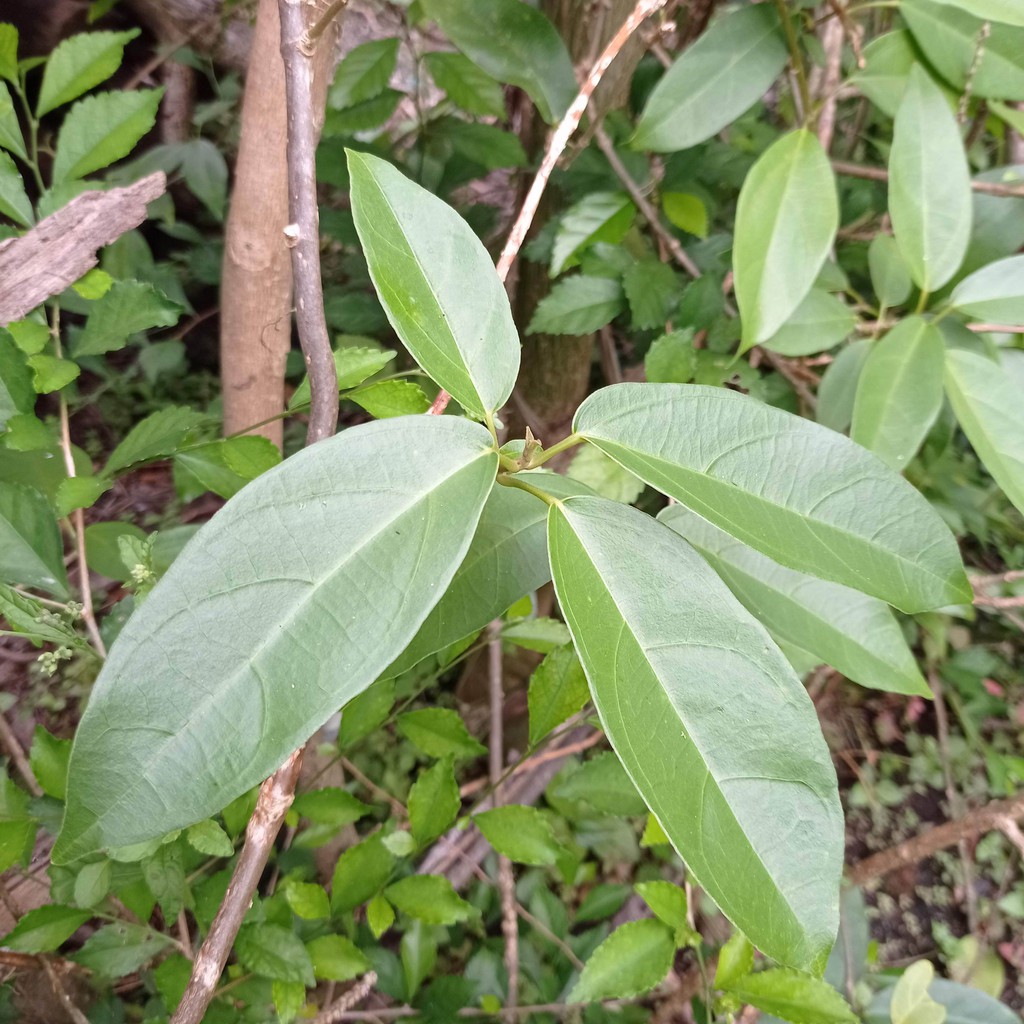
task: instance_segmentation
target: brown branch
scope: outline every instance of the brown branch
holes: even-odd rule
[[[36,778],[28,760],[18,739],[13,730],[2,713],[0,713],[0,746],[6,751],[11,761],[33,796],[38,797],[43,796],[43,791]]]
[[[530,229],[552,172],[570,139],[578,127],[596,88],[613,61],[642,23],[651,15],[666,5],[669,0],[638,0],[636,6],[609,42],[591,69],[579,92],[549,139],[538,171],[525,198],[500,255],[496,268],[500,279],[506,280]],[[441,390],[428,412],[435,415],[442,413],[450,400],[448,393]]]
[[[183,997],[171,1020],[171,1024],[200,1024],[215,993],[216,987],[268,859],[275,839],[293,799],[302,759],[302,750],[292,753],[281,768],[261,786],[255,810],[247,826],[245,840],[226,893],[205,940],[196,957],[191,977]]]
[[[306,30],[303,5],[294,0],[279,0],[281,31],[281,51],[284,64],[288,130],[287,149],[290,224],[285,229],[285,240],[291,251],[297,328],[311,387],[311,405],[307,433],[307,445],[335,434],[338,415],[337,375],[325,317],[321,276],[319,228],[315,159],[318,132],[312,104],[313,64],[302,43]]]
[[[102,192],[84,192],[23,235],[0,242],[0,327],[22,318],[52,296],[60,293],[97,265],[97,251],[143,222],[147,215],[147,204],[162,196],[167,188],[164,172],[157,172],[129,186]]]
[[[1005,830],[1006,821],[1016,821],[1024,816],[1024,791],[1007,800],[992,802],[968,813],[962,817],[935,827],[900,844],[866,858],[851,867],[847,873],[848,880],[855,885],[863,885],[876,878],[903,867],[914,864],[958,843],[961,839],[970,838],[990,831]]]
[[[336,1024],[346,1018],[347,1013],[360,1003],[371,991],[377,980],[377,974],[371,970],[354,986],[347,991],[329,1007],[317,1015],[313,1020],[313,1024]]]
[[[844,176],[884,182],[888,181],[888,171],[882,168],[872,167],[845,161],[832,160],[832,168],[836,173]],[[972,180],[971,187],[973,191],[994,196],[1010,198],[1024,198],[1024,184],[1016,185]]]
[[[71,1020],[76,1024],[90,1024],[89,1020],[79,1007],[73,1002],[64,985],[56,968],[49,958],[41,957],[42,966],[50,981],[55,994]]]

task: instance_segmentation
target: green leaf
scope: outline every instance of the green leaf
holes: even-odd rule
[[[391,927],[395,919],[395,914],[393,909],[386,899],[381,896],[375,896],[367,905],[366,911],[367,923],[374,937],[378,939]]]
[[[122,630],[97,681],[76,735],[66,817],[53,857],[71,859],[104,845],[127,845],[207,817],[263,779],[345,702],[369,686],[410,640],[463,559],[497,467],[491,436],[481,426],[453,417],[412,417],[357,426],[300,452],[244,489],[201,529]],[[161,813],[156,819],[140,812],[160,792]],[[397,451],[405,455],[380,476],[381,459]],[[459,508],[457,523],[439,510]]]
[[[27,364],[33,371],[33,387],[38,394],[48,394],[61,390],[73,381],[77,379],[81,371],[79,366],[71,361],[44,354],[40,354],[28,357]]]
[[[338,859],[333,875],[331,887],[331,906],[333,911],[339,914],[351,911],[376,895],[386,884],[390,877],[394,863],[394,858],[385,845],[382,837],[378,832],[345,851]]]
[[[945,346],[941,332],[930,322],[916,316],[903,320],[880,341],[874,344],[860,374],[853,412],[851,438],[873,452],[895,471],[902,472],[913,459],[938,416],[943,404],[943,374]]]
[[[422,7],[427,16],[437,22],[444,33],[471,60],[495,79],[521,88],[531,97],[545,121],[552,125],[561,119],[578,90],[570,56],[556,30],[544,15],[521,0],[491,0],[483,5],[471,0],[423,0]]]
[[[784,565],[864,591],[910,613],[972,600],[954,538],[926,500],[909,484],[860,447],[831,430],[724,389],[690,385],[619,384],[591,394],[577,412],[573,428],[640,477],[726,531]]]
[[[31,414],[19,414],[9,418],[3,440],[7,449],[18,451],[43,451],[51,448],[55,444],[54,429]]]
[[[569,1002],[596,1001],[615,998],[629,998],[643,994],[662,982],[672,966],[675,950],[673,933],[659,921],[649,918],[623,924],[600,944],[587,961],[576,985],[570,994]]]
[[[429,73],[439,88],[446,93],[449,100],[464,111],[476,115],[504,119],[506,112],[504,94],[501,84],[461,53],[429,52],[423,58]]]
[[[62,801],[66,797],[68,762],[71,748],[71,741],[57,738],[37,724],[30,751],[29,763],[36,778],[46,795]]]
[[[187,187],[207,208],[219,220],[223,220],[226,208],[228,183],[228,168],[221,150],[208,139],[197,138],[178,145],[182,154],[181,175]]]
[[[348,397],[376,419],[385,419],[397,416],[423,414],[430,408],[430,401],[420,386],[414,382],[402,380],[390,380],[377,382],[353,392]]]
[[[328,109],[323,132],[324,137],[346,136],[374,130],[382,126],[392,117],[405,94],[396,90],[388,88],[373,98],[340,111]]]
[[[764,348],[791,357],[806,356],[832,348],[851,334],[857,322],[856,314],[837,297],[821,289],[813,288],[779,330],[761,343]]]
[[[570,637],[567,629],[561,621],[546,617],[525,617],[511,622],[502,629],[502,639],[521,647],[541,653],[546,654],[570,642]]]
[[[646,813],[646,805],[619,759],[613,752],[602,752],[583,764],[559,785],[557,792],[560,797],[572,800],[583,800],[600,813],[627,816],[638,816]]]
[[[36,108],[36,116],[40,117],[86,92],[107,79],[117,71],[121,64],[125,45],[140,34],[138,28],[120,33],[108,32],[80,33],[63,40],[52,52],[46,62]]]
[[[547,655],[530,677],[528,695],[529,719],[529,744],[534,746],[554,729],[583,708],[589,699],[589,692],[583,670],[575,651],[570,644],[556,649]]]
[[[306,986],[300,982],[286,982],[275,980],[272,984],[272,996],[275,1009],[281,1024],[291,1024],[302,1010],[306,1003]],[[190,972],[191,966],[186,960],[186,964]],[[185,985],[188,980],[188,975],[185,976]]]
[[[373,811],[371,807],[346,791],[336,787],[324,787],[300,794],[293,803],[294,810],[314,823],[328,825],[339,829],[360,819]]]
[[[741,606],[714,573],[680,537],[637,510],[595,498],[569,498],[549,511],[549,546],[555,590],[581,658],[604,729],[627,772],[698,882],[751,941],[777,961],[806,969],[823,968],[838,925],[838,890],[843,858],[843,823],[834,770],[809,697],[765,631]],[[628,686],[629,702],[619,698]]]
[[[348,150],[354,220],[375,287],[394,329],[421,366],[473,416],[480,419],[500,408],[509,397],[519,370],[519,342],[506,292],[484,247],[468,225],[445,203],[405,177],[387,161]]]
[[[325,935],[314,939],[307,944],[307,949],[312,961],[316,979],[338,982],[348,981],[369,970],[371,965],[364,953],[349,939],[340,935]]]
[[[69,516],[75,510],[91,507],[96,501],[110,486],[109,482],[92,476],[77,476],[67,478],[61,482],[58,487],[54,504],[57,515],[62,518]]]
[[[868,260],[872,286],[879,302],[886,307],[900,306],[909,298],[912,287],[910,273],[894,238],[890,235],[878,234],[872,240],[868,249]]]
[[[440,120],[432,130],[436,137],[450,142],[453,151],[485,170],[527,166],[527,156],[518,136],[495,125],[465,121],[450,117]]]
[[[450,925],[480,916],[479,910],[459,897],[447,878],[437,875],[413,875],[400,880],[385,890],[385,896],[399,911],[428,924]]]
[[[24,227],[30,226],[34,220],[32,205],[25,191],[23,180],[13,160],[7,153],[0,151],[0,213]]]
[[[244,927],[239,931],[234,946],[234,951],[240,964],[247,970],[262,977],[288,982],[303,983],[307,988],[315,986],[313,964],[309,953],[297,935],[289,928],[273,924],[252,924]]]
[[[669,927],[673,931],[677,945],[681,946],[691,943],[696,937],[687,924],[687,899],[685,889],[666,881],[655,880],[646,882],[637,883],[635,887],[636,891],[652,910],[657,918]]]
[[[13,24],[5,23],[0,23],[0,77],[18,85],[18,58],[17,54],[19,37],[17,28]]]
[[[428,708],[404,713],[398,717],[396,723],[399,732],[427,756],[439,759],[455,759],[473,758],[486,754],[486,748],[472,737],[461,717],[455,711],[441,708]]]
[[[518,863],[538,866],[554,864],[565,851],[556,838],[548,818],[534,807],[522,805],[509,805],[500,807],[475,815],[473,820],[489,843],[497,852]]]
[[[72,352],[75,358],[101,354],[122,348],[133,334],[155,327],[172,327],[177,323],[183,307],[169,299],[148,282],[130,281],[114,281],[111,289],[93,304],[84,328],[75,341]]]
[[[572,478],[587,486],[593,492],[609,499],[629,504],[637,500],[643,492],[644,482],[631,472],[625,469],[599,449],[595,447],[585,447],[577,454],[569,468],[569,473]]]
[[[746,177],[738,201],[733,251],[736,296],[742,320],[743,351],[773,336],[803,302],[829,253],[839,224],[839,211],[833,174],[827,157],[815,135],[804,129],[785,135],[765,151]]]
[[[61,597],[66,597],[68,582],[63,560],[63,547],[57,522],[45,497],[34,489],[14,483],[0,482],[0,579],[18,585],[41,589]]]
[[[1015,256],[992,263],[971,274],[957,285],[950,298],[950,303],[954,308],[975,318],[1010,326],[1024,326],[1024,256]]]
[[[646,259],[637,262],[627,269],[623,276],[623,289],[630,307],[632,326],[640,330],[662,328],[682,296],[682,283],[672,267],[655,259]]]
[[[36,647],[43,643],[53,643],[59,646],[80,646],[85,643],[64,619],[50,614],[40,602],[5,585],[0,584],[0,615],[7,620],[8,627],[19,634],[28,637]],[[0,782],[0,797],[2,797],[2,782]],[[0,799],[0,811],[2,811],[2,799]],[[0,822],[4,818],[0,812]]]
[[[928,985],[927,993],[946,1013],[944,1024],[1021,1024],[1021,1018],[1005,1004],[978,990],[946,979],[937,978]],[[894,1018],[890,1012],[890,1004],[893,999],[893,987],[879,992],[866,1011],[864,1017],[865,1024],[892,1024]],[[932,1009],[931,1016],[926,1015],[921,1022],[911,1018],[911,1024],[943,1024]],[[922,1000],[923,1005],[927,1008],[930,1004]]]
[[[736,930],[720,950],[714,980],[714,987],[727,989],[738,980],[750,974],[754,965],[754,948],[747,938],[740,932]]]
[[[91,173],[106,167],[130,153],[140,139],[150,131],[155,122],[157,108],[163,93],[163,89],[97,93],[77,102],[64,118],[58,138],[53,168],[53,184],[58,185],[71,179],[82,178]]]
[[[900,627],[885,603],[852,589],[785,568],[677,504],[662,511],[657,518],[686,539],[707,560],[742,604],[767,628],[777,642],[805,651],[862,685],[883,690],[931,697],[931,692],[920,673]]]
[[[920,58],[910,31],[902,29],[877,36],[863,50],[865,66],[849,77],[848,82],[857,88],[888,117],[895,117],[904,92],[910,71]]]
[[[338,65],[328,94],[327,105],[339,110],[373,99],[385,90],[396,66],[399,40],[396,36],[371,41],[353,48]]]
[[[828,982],[789,970],[771,969],[744,976],[725,987],[726,992],[761,1010],[796,1024],[857,1024],[858,1019],[842,996]]]
[[[936,0],[937,3],[957,7],[980,19],[993,21],[1016,26],[1024,27],[1024,12],[1015,0]],[[999,32],[999,26],[994,26],[995,30]]]
[[[913,67],[895,119],[889,162],[889,209],[895,238],[914,281],[926,292],[934,292],[950,279],[962,263],[970,238],[972,214],[970,174],[958,126],[942,92],[920,65]]]
[[[127,469],[138,463],[168,457],[184,444],[194,430],[206,421],[206,417],[186,407],[168,406],[147,417],[135,425],[111,453],[103,472],[108,477]]]
[[[293,912],[299,917],[306,920],[315,920],[329,917],[331,910],[327,893],[322,886],[312,883],[307,883],[293,880],[287,883],[284,888],[284,894],[286,901]],[[317,961],[314,955],[314,966]]]
[[[353,745],[370,734],[387,720],[395,701],[395,683],[393,677],[379,679],[365,691],[344,705],[338,737],[339,748],[343,750]]]
[[[677,192],[662,193],[661,200],[662,208],[667,218],[673,225],[702,239],[708,236],[708,211],[701,198],[692,194]]]
[[[597,191],[589,193],[566,211],[559,220],[553,244],[550,268],[551,276],[556,276],[568,267],[578,264],[577,255],[597,242],[605,242],[616,245],[623,240],[636,215],[636,208],[626,193]]]
[[[784,67],[788,54],[776,14],[766,4],[742,8],[721,17],[688,48],[659,81],[647,102],[631,143],[634,148],[658,152],[670,152],[686,149],[709,139],[740,116],[766,93]]]
[[[32,373],[25,361],[24,357],[8,333],[0,329],[0,423],[9,423],[10,419],[19,414],[31,414],[36,400],[36,393],[32,383]]]
[[[893,1024],[943,1024],[947,1016],[944,1008],[932,999],[928,992],[928,988],[934,977],[934,968],[929,961],[921,960],[908,967],[893,989],[890,1011]]]
[[[23,160],[27,160],[27,153],[20,123],[7,85],[0,80],[0,147],[9,151]],[[0,35],[7,26],[0,23]]]
[[[624,295],[620,283],[614,279],[581,275],[572,276],[557,283],[538,305],[527,329],[530,334],[541,333],[575,335],[589,334],[610,323],[624,308]]]
[[[137,971],[172,944],[171,938],[145,926],[122,922],[105,925],[87,940],[82,949],[68,958],[104,978],[119,978]]]
[[[196,850],[204,855],[224,858],[232,856],[234,852],[233,844],[228,836],[217,822],[211,819],[205,819],[189,827],[186,832],[187,842]]]
[[[175,453],[176,463],[183,466],[205,487],[224,498],[231,498],[254,479],[281,462],[281,454],[274,444],[266,438],[253,436],[242,436],[229,438],[190,448]]]
[[[872,343],[865,338],[849,343],[840,350],[825,372],[818,390],[818,406],[815,417],[819,423],[842,434],[851,426],[857,386],[862,369],[872,349]]]
[[[654,341],[646,354],[644,363],[647,380],[653,383],[686,383],[692,380],[696,367],[696,352],[693,346],[693,331],[689,329],[673,331],[662,336]]]
[[[90,908],[97,906],[109,893],[111,885],[112,863],[108,858],[98,862],[87,864],[80,869],[74,883],[74,901],[79,907]]]
[[[333,354],[338,380],[339,391],[356,387],[382,369],[397,356],[397,352],[360,346],[342,346],[335,349]],[[311,397],[310,383],[307,375],[296,389],[288,403],[289,410],[309,404]]]
[[[425,845],[444,833],[456,818],[461,807],[461,800],[453,769],[453,761],[449,758],[443,758],[429,768],[421,772],[410,790],[407,802],[411,831],[418,844]]]
[[[55,951],[82,925],[92,917],[91,912],[60,905],[46,905],[30,911],[20,918],[16,926],[0,939],[0,946],[15,952],[34,954]]]
[[[988,471],[1010,500],[1019,510],[1024,511],[1024,409],[1019,388],[1006,370],[985,357],[962,349],[950,349],[946,351],[945,372],[946,393],[961,427]]]

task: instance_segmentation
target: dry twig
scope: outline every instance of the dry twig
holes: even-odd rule
[[[368,995],[377,981],[377,973],[370,971],[354,986],[346,992],[330,1006],[317,1015],[313,1020],[313,1024],[335,1024],[346,1019],[346,1015]]]
[[[883,182],[887,182],[889,175],[886,169],[867,166],[845,161],[833,160],[831,164],[834,171],[839,175]],[[1013,198],[1024,198],[1024,184],[1012,184],[972,180],[971,187],[973,191],[998,197]]]

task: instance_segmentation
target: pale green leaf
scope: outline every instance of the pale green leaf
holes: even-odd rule
[[[554,27],[542,13],[521,0],[489,0],[485,5],[472,0],[423,0],[422,6],[427,16],[437,22],[443,31],[465,55],[495,79],[522,88],[533,100],[545,121],[554,123],[561,119],[577,92],[577,84],[571,60],[565,46]]]
[[[0,147],[9,151],[23,160],[27,160],[27,153],[21,127],[10,92],[6,84],[0,80]],[[0,33],[4,26],[0,23]]]
[[[943,1024],[947,1016],[944,1008],[932,999],[927,990],[934,977],[934,969],[930,961],[920,960],[908,967],[893,989],[890,1011],[893,1024]]]
[[[110,77],[120,66],[126,44],[140,34],[138,28],[120,33],[108,32],[79,33],[63,40],[52,52],[46,62],[36,108],[36,116],[40,117],[60,106],[69,102]]]
[[[819,288],[814,288],[806,296],[779,330],[761,343],[763,347],[786,356],[795,357],[810,355],[830,349],[850,335],[856,324],[856,314],[837,297]]]
[[[291,1024],[302,1010],[306,1003],[306,986],[300,982],[290,982],[274,980],[271,988],[274,1007],[281,1024]],[[182,995],[190,975],[191,965],[189,961],[185,961],[185,975],[181,990]],[[165,964],[171,961],[164,961]]]
[[[961,349],[951,349],[946,352],[945,373],[946,392],[961,427],[986,468],[1013,504],[1024,513],[1024,407],[1019,389],[1004,368],[983,356]]]
[[[853,440],[872,451],[895,471],[902,472],[913,459],[938,416],[943,404],[943,375],[945,347],[942,335],[935,325],[916,315],[903,320],[880,341],[874,343],[861,371],[857,387],[850,435]]]
[[[205,421],[206,417],[186,407],[176,406],[167,406],[136,424],[117,446],[111,454],[104,469],[104,475],[110,476],[139,463],[169,456],[185,443],[195,429]]]
[[[556,838],[548,818],[536,808],[523,805],[509,805],[490,810],[474,816],[473,820],[489,843],[497,852],[518,863],[538,866],[554,864],[565,851]]]
[[[341,109],[373,99],[386,88],[396,65],[399,41],[397,36],[369,41],[352,49],[338,65],[327,98],[328,105],[336,109]]]
[[[0,78],[4,78],[13,83],[18,84],[18,47],[19,37],[17,28],[11,23],[0,23]]]
[[[746,177],[738,201],[733,251],[736,296],[742,320],[744,350],[771,337],[790,318],[811,289],[814,280],[829,254],[839,222],[839,210],[833,173],[827,157],[815,135],[804,129],[784,136],[763,153]]]
[[[77,102],[64,118],[58,138],[53,168],[53,185],[81,177],[106,167],[127,155],[153,126],[163,89],[97,93]]]
[[[527,329],[530,334],[540,333],[574,335],[589,334],[610,323],[624,308],[624,297],[621,285],[616,279],[588,276],[580,274],[569,277],[557,283],[538,305]]]
[[[976,271],[957,285],[950,298],[951,306],[975,318],[1008,326],[1024,326],[1024,256],[1014,256],[990,264]]]
[[[431,76],[450,101],[468,113],[502,119],[505,115],[504,91],[499,83],[461,53],[432,52],[424,55],[424,62]]]
[[[766,93],[786,63],[788,54],[777,16],[768,4],[745,7],[722,16],[688,48],[659,81],[646,104],[632,142],[635,148],[659,152],[670,152],[689,148],[710,138],[741,115]]]
[[[582,800],[601,813],[626,816],[638,816],[645,813],[646,805],[616,754],[608,751],[599,754],[587,761],[564,780],[557,788],[557,796],[571,800]]]
[[[914,281],[926,292],[936,291],[952,277],[963,261],[971,234],[972,206],[969,169],[958,126],[942,92],[920,65],[912,69],[895,119],[889,161],[889,209],[895,238]]]
[[[118,922],[106,925],[92,935],[80,950],[68,958],[104,978],[118,978],[135,972],[172,945],[172,939],[147,926],[123,922]]]
[[[697,360],[693,342],[694,333],[692,329],[673,331],[661,336],[652,343],[644,359],[644,364],[647,380],[653,383],[687,383],[693,379]]]
[[[72,859],[103,845],[127,845],[207,817],[266,777],[344,703],[368,687],[405,646],[446,587],[467,550],[484,501],[494,481],[497,459],[489,433],[478,425],[452,417],[410,417],[354,427],[300,452],[244,489],[196,535],[122,630],[98,679],[76,735],[67,810],[54,858]],[[404,455],[380,477],[381,458],[397,450]],[[158,817],[143,812],[155,798],[162,808]],[[441,510],[460,509],[457,520]]]
[[[293,807],[296,812],[314,823],[329,825],[337,830],[370,814],[373,808],[346,791],[336,787],[324,787],[303,793],[296,797]]]
[[[658,919],[672,929],[678,946],[686,945],[699,940],[687,923],[687,897],[684,889],[667,881],[656,880],[646,882],[636,883],[635,890],[647,904]]]
[[[506,292],[481,242],[464,221],[445,203],[408,179],[386,161],[349,150],[353,213],[374,284],[394,329],[424,369],[473,416],[480,418],[493,413],[507,401],[519,371],[519,341]]]
[[[33,372],[33,387],[38,394],[48,394],[59,391],[78,378],[81,372],[80,367],[73,361],[45,354],[38,354],[29,357],[26,362]]]
[[[420,386],[414,382],[403,380],[389,380],[376,382],[352,392],[348,397],[376,419],[384,419],[396,416],[419,414],[425,413],[430,407],[430,401]]]
[[[14,416],[31,414],[36,400],[36,393],[32,383],[32,374],[22,354],[8,334],[0,329],[0,423],[8,423]]]
[[[64,479],[58,487],[54,502],[54,507],[58,517],[64,518],[79,509],[91,507],[96,501],[110,486],[110,482],[94,476],[77,476]]]
[[[373,897],[384,887],[390,877],[395,860],[384,842],[380,833],[376,833],[342,853],[338,860],[333,874],[331,888],[331,906],[335,913],[344,913],[352,910]]]
[[[857,591],[786,568],[714,526],[678,504],[662,511],[658,519],[680,534],[699,551],[749,611],[767,628],[777,642],[804,650],[864,686],[895,692],[930,696],[931,691],[923,679],[898,623],[885,603]]]
[[[27,319],[8,323],[6,328],[9,333],[19,348],[28,355],[34,355],[43,351],[52,337],[50,329],[46,323],[35,320]]]
[[[851,426],[857,386],[864,365],[871,351],[872,343],[866,339],[859,339],[843,347],[825,371],[818,389],[818,405],[816,416],[818,422],[838,432],[845,432]]]
[[[394,360],[397,354],[393,351],[360,346],[339,346],[333,352],[339,390],[346,390],[356,387],[382,369],[390,362]],[[309,404],[311,397],[310,383],[307,375],[299,384],[288,403],[288,409],[295,409]]]
[[[61,597],[67,596],[68,581],[63,559],[63,547],[57,522],[47,500],[39,491],[29,487],[4,481],[0,483],[0,579],[18,585],[41,589]]]
[[[945,1011],[944,1024],[1021,1024],[1021,1018],[1005,1004],[974,988],[941,978],[935,978],[928,987],[927,996]],[[879,993],[864,1013],[864,1024],[892,1024],[894,1018],[890,1011],[890,1003],[893,998],[893,988],[889,987]],[[912,1024],[942,1024],[933,1009],[931,1019],[927,1016],[920,1022],[912,1020]]]
[[[761,1010],[796,1024],[857,1024],[858,1019],[842,996],[825,981],[789,970],[771,969],[746,976],[734,981],[725,988],[728,993]]]
[[[30,750],[29,762],[33,773],[46,795],[62,801],[66,795],[68,762],[71,748],[71,741],[57,738],[37,724]]]
[[[548,617],[534,617],[530,616],[511,621],[502,629],[502,639],[524,648],[546,654],[568,643],[570,638],[567,628],[561,621]]]
[[[735,931],[720,950],[713,984],[717,988],[726,988],[751,972],[754,965],[754,948],[746,937],[741,932]]]
[[[597,494],[615,501],[631,504],[639,498],[644,488],[644,481],[615,461],[598,448],[588,446],[579,451],[570,465],[568,472],[572,478],[587,486],[590,490]]]
[[[675,950],[673,933],[659,921],[649,918],[623,924],[600,944],[587,961],[576,985],[570,994],[569,1002],[594,1001],[615,998],[628,998],[643,994],[662,982],[671,968]]]
[[[47,905],[29,911],[20,918],[16,926],[0,939],[0,946],[11,951],[32,954],[54,951],[93,915],[89,911],[58,905]]]
[[[856,588],[910,612],[972,600],[955,540],[928,502],[910,485],[864,449],[831,430],[726,389],[690,385],[620,384],[593,393],[578,410],[573,428],[646,481],[726,531],[787,566]]]
[[[444,757],[432,766],[422,771],[410,790],[407,803],[410,825],[413,836],[419,844],[424,845],[442,835],[454,821],[461,807],[461,800],[453,769],[453,760]]]
[[[893,236],[878,233],[872,240],[868,249],[868,262],[872,284],[876,297],[884,307],[901,306],[910,296],[912,283],[908,269]]]
[[[708,211],[700,197],[692,194],[677,192],[668,192],[661,195],[662,208],[667,218],[673,225],[702,239],[708,236]]]
[[[1024,27],[1024,11],[1017,0],[936,0],[937,3],[957,7],[980,19]],[[997,32],[1000,26],[994,26]]]
[[[0,151],[0,213],[23,227],[31,225],[34,219],[32,205],[27,196],[22,178],[13,160],[6,152]]]
[[[371,965],[364,953],[349,939],[340,935],[325,935],[314,939],[307,944],[307,949],[312,961],[316,979],[337,982],[348,981],[369,970]]]
[[[553,243],[550,270],[551,276],[556,276],[568,267],[578,262],[575,258],[580,252],[597,242],[620,243],[631,225],[636,213],[636,208],[625,193],[596,191],[589,193],[582,199],[566,210],[559,220]]]
[[[186,832],[186,840],[195,850],[208,856],[223,857],[231,857],[234,851],[234,847],[230,839],[219,824],[211,819],[205,819],[189,827]]]
[[[385,898],[381,896],[375,896],[368,904],[366,910],[367,923],[375,938],[378,938],[391,927],[395,919],[394,910]]]
[[[478,917],[480,913],[478,909],[458,896],[448,879],[437,875],[413,875],[400,880],[387,888],[384,894],[391,904],[401,912],[428,924],[450,925]]]
[[[312,883],[290,880],[284,887],[284,893],[285,899],[293,913],[305,920],[315,920],[330,917],[330,906],[327,893],[322,886]]]
[[[605,732],[631,778],[696,879],[729,918],[769,957],[806,970],[823,967],[838,925],[838,891],[843,858],[843,822],[834,770],[809,697],[762,626],[751,617],[702,559],[680,537],[637,510],[596,498],[569,498],[549,511],[549,547],[556,593],[580,655]]]
[[[870,41],[863,51],[865,66],[850,76],[849,83],[857,88],[888,117],[895,117],[911,70],[920,59],[910,32],[902,29],[878,36]]]
[[[242,436],[229,438],[185,449],[175,454],[176,463],[183,466],[205,487],[224,498],[231,498],[253,479],[280,463],[281,455],[276,446],[266,438],[253,436]]]
[[[399,716],[396,723],[399,732],[427,756],[440,759],[474,758],[486,753],[486,749],[471,736],[464,722],[457,712],[442,708],[427,708],[405,713]]]
[[[555,728],[582,709],[589,699],[589,692],[583,670],[575,651],[571,645],[565,645],[549,653],[533,673],[530,679],[528,693],[529,725],[529,741],[531,746],[535,745]]]

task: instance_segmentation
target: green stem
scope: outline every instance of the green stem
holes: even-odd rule
[[[40,195],[45,191],[45,187],[38,164],[39,147],[38,142],[38,121],[34,117],[24,90],[25,81],[22,75],[20,85],[12,81],[11,84],[22,105],[29,131],[28,162]]]
[[[811,108],[811,98],[806,71],[798,40],[788,8],[786,0],[775,0],[776,5],[784,30],[794,72],[796,76],[803,110],[802,115],[804,122],[809,120]]]
[[[915,311],[915,313],[920,314],[924,312],[927,307],[928,301],[930,297],[930,292],[926,289],[922,289],[919,298]]]
[[[518,475],[512,475],[505,473],[499,473],[497,476],[497,482],[505,486],[515,487],[523,490],[533,495],[550,506],[559,505],[560,503],[559,499],[527,483]]]
[[[569,435],[561,441],[541,451],[531,459],[529,465],[522,468],[531,469],[538,468],[555,456],[584,442],[585,438],[577,432]]]

